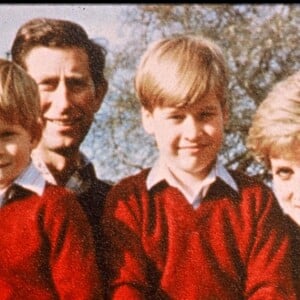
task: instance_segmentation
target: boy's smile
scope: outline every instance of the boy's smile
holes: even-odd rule
[[[31,136],[22,126],[8,123],[0,119],[0,190],[10,185],[20,174],[25,168],[28,164],[30,160],[31,151],[36,145],[37,141],[33,141]]]
[[[207,175],[212,164],[216,159],[217,154],[222,144],[223,138],[223,130],[226,119],[226,113],[223,112],[219,101],[214,95],[210,95],[191,107],[184,108],[162,107],[156,107],[151,113],[143,108],[142,113],[144,127],[147,132],[154,135],[158,146],[161,158],[174,173],[182,172],[196,177],[202,179]]]

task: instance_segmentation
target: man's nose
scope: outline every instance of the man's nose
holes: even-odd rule
[[[52,106],[54,106],[57,110],[62,111],[63,111],[68,108],[72,105],[71,100],[71,95],[66,84],[62,81],[61,81],[53,93],[51,98]]]

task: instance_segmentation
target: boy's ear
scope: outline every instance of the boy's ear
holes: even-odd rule
[[[154,130],[153,123],[153,117],[152,113],[143,107],[141,109],[142,123],[145,131],[149,134],[153,134]]]
[[[97,87],[96,86],[95,96],[94,107],[93,109],[95,113],[99,110],[105,96],[107,92],[108,88],[108,83],[109,82],[105,81],[102,83]]]
[[[226,126],[229,120],[229,110],[227,106],[226,105],[223,109],[222,114],[223,112],[223,123],[224,127]]]

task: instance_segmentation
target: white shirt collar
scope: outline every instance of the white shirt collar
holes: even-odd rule
[[[198,186],[196,195],[188,195],[182,187],[179,182],[174,179],[165,165],[158,159],[150,171],[147,177],[146,182],[146,186],[148,190],[149,190],[157,184],[163,180],[167,180],[168,184],[177,188],[181,191],[186,198],[189,203],[193,205],[194,209],[198,207],[201,201],[206,195],[208,190],[211,185],[216,180],[217,176],[234,190],[238,193],[238,187],[235,181],[230,174],[218,159],[216,163],[212,168],[210,172],[204,179],[200,181]]]
[[[26,169],[15,179],[13,183],[23,187],[26,189],[31,191],[36,194],[40,196],[43,194],[46,184],[46,182],[42,175],[36,168],[31,161],[30,163]],[[10,187],[8,187],[3,190],[0,191],[0,207],[1,207],[6,190]]]
[[[45,188],[46,182],[43,176],[33,164],[32,161],[27,168],[20,174],[14,182],[14,183],[19,185],[39,195],[40,197],[43,193]]]
[[[47,166],[41,158],[38,152],[38,150],[34,150],[31,155],[33,162],[36,167],[47,181],[55,185],[57,185],[57,181],[56,180],[50,171]],[[77,163],[77,169],[73,172],[76,173],[76,171],[85,167],[91,162],[87,156],[84,153],[80,152],[80,158]],[[65,185],[67,187],[71,186],[70,187],[71,190],[72,188],[74,179],[72,178],[74,174],[72,174],[69,179]]]

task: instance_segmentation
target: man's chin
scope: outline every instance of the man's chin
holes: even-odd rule
[[[48,139],[46,142],[43,138],[40,144],[41,147],[38,148],[42,149],[62,154],[63,155],[70,155],[71,153],[78,152],[82,141],[74,140],[76,139],[72,139],[68,138],[70,139],[52,140],[52,141]]]

